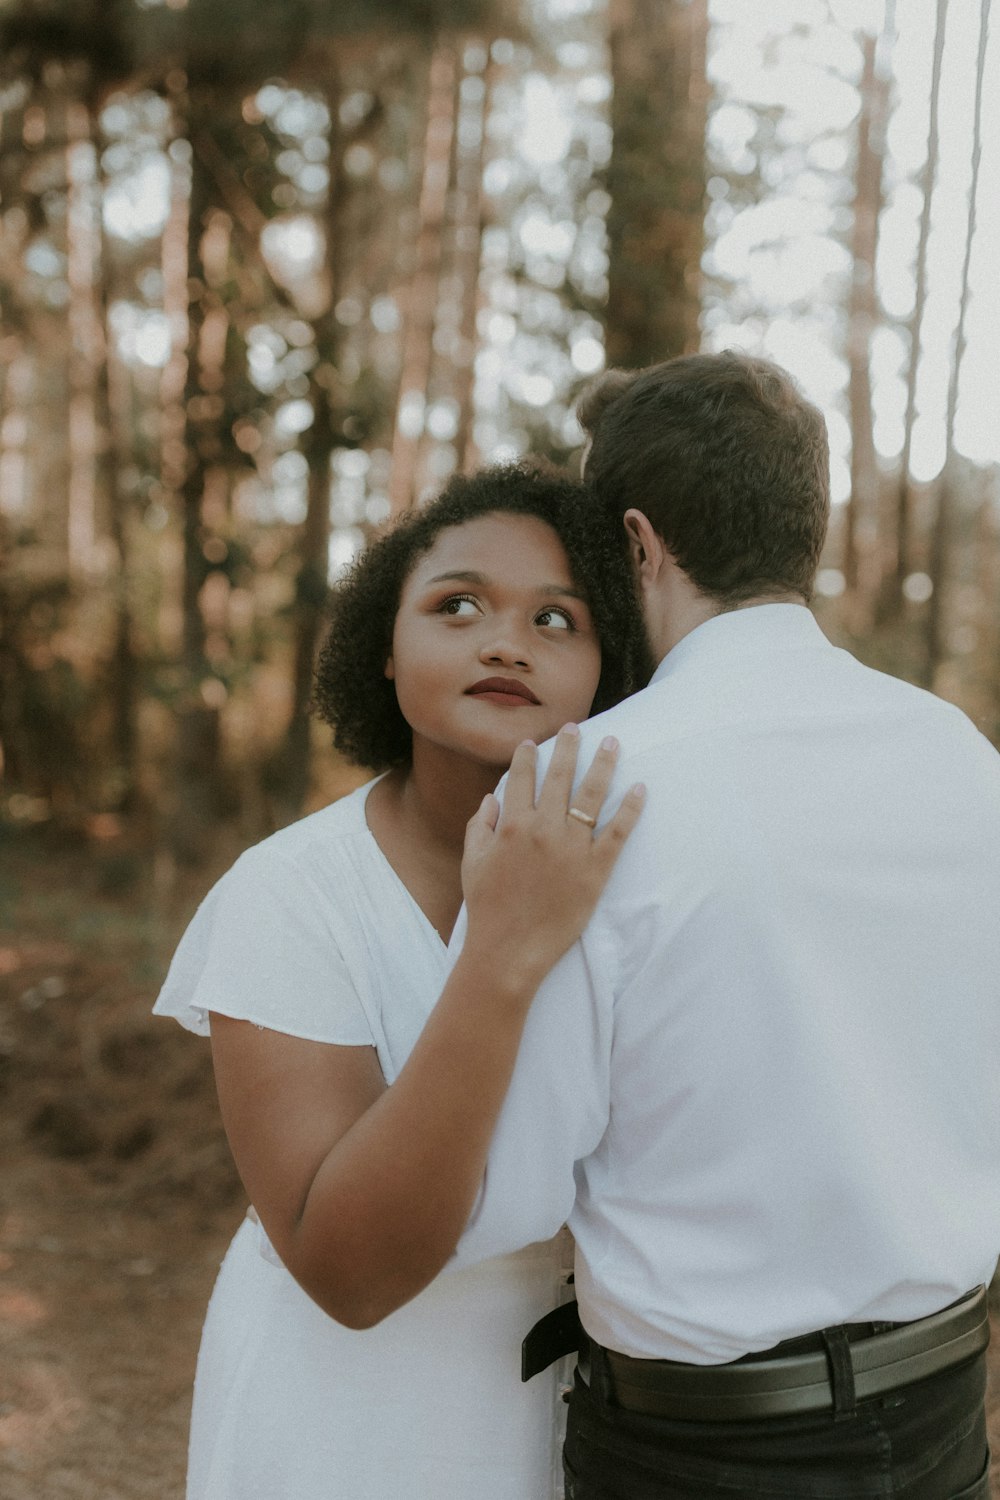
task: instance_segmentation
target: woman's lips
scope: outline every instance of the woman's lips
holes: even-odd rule
[[[524,684],[514,679],[498,678],[488,678],[476,683],[466,690],[466,695],[474,697],[478,700],[485,700],[503,708],[515,708],[521,706],[537,706],[539,701],[532,691]]]

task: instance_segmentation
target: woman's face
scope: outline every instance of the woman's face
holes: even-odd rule
[[[562,543],[551,526],[534,517],[497,513],[448,528],[418,560],[403,586],[386,673],[394,682],[401,711],[413,731],[415,759],[429,746],[505,770],[518,744],[527,738],[541,743],[566,723],[587,717],[601,672],[600,646],[587,604],[573,581]]]

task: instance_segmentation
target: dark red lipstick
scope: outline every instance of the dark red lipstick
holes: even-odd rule
[[[539,705],[539,701],[532,691],[524,684],[516,679],[499,677],[490,677],[474,684],[466,691],[466,695],[484,699],[504,707],[512,707],[528,705]]]

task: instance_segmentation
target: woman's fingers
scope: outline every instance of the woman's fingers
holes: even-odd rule
[[[629,788],[614,814],[593,840],[594,850],[601,863],[602,870],[610,871],[629,836],[636,824],[645,804],[647,787],[642,783],[637,783]]]
[[[559,732],[556,738],[548,768],[538,795],[537,805],[540,811],[559,817],[564,817],[575,776],[580,739],[580,732],[577,724],[567,724]]]
[[[574,723],[560,730],[557,736],[548,768],[536,802],[537,747],[530,741],[522,742],[515,751],[508,774],[504,798],[504,817],[509,822],[516,814],[527,814],[537,807],[558,808],[564,816],[568,796],[574,780],[580,729]]]
[[[504,797],[504,810],[508,820],[515,813],[529,811],[535,806],[535,794],[537,747],[533,741],[525,740],[515,750],[508,773]]]
[[[602,740],[589,767],[578,785],[569,798],[569,805],[565,807],[565,813],[582,827],[595,827],[607,796],[618,758],[619,742],[611,735]]]
[[[520,814],[536,813],[555,830],[575,825],[588,838],[600,865],[609,871],[638,819],[644,805],[645,789],[640,783],[630,788],[615,812],[598,834],[595,830],[614,776],[620,747],[617,738],[608,735],[601,742],[579,783],[574,787],[580,741],[579,727],[570,723],[558,733],[546,773],[536,798],[537,747],[530,741],[523,742],[515,752],[508,777],[503,814],[505,821],[512,821]],[[494,830],[497,820],[492,805],[482,832]],[[482,821],[482,808],[473,822]]]
[[[494,834],[499,815],[499,801],[491,792],[485,796],[476,812],[466,825],[465,853],[475,855],[487,846]]]
[[[510,771],[501,815],[494,829],[492,804],[485,804],[470,822],[462,875],[469,924],[467,940],[491,952],[496,948],[537,982],[581,934],[643,807],[642,789],[633,786],[595,834],[596,823],[608,795],[617,762],[618,744],[613,738],[604,739],[574,788],[580,736],[573,726],[558,735],[544,780],[535,801],[536,750],[529,742],[518,747]]]

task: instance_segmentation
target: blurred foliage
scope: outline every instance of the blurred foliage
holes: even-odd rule
[[[189,860],[206,858],[221,816],[249,840],[355,782],[361,774],[324,752],[307,712],[310,669],[329,581],[397,509],[423,501],[456,469],[534,451],[575,468],[581,437],[573,402],[606,359],[637,365],[690,346],[699,305],[703,346],[761,347],[810,327],[835,352],[848,342],[853,123],[817,135],[766,87],[750,102],[735,97],[736,20],[716,28],[714,94],[705,82],[703,8],[699,3],[609,0],[607,6],[419,0],[0,0],[0,544],[0,817],[87,830],[115,819]],[[844,588],[842,510],[836,509],[816,607],[826,630],[875,665],[934,684],[997,735],[1000,583],[994,472],[952,463],[956,518],[944,576],[944,659],[930,670],[922,647],[935,486],[917,487],[913,585],[897,618],[875,620],[872,584],[891,548],[891,463],[859,531],[859,580]],[[859,47],[829,47],[819,38],[810,75],[850,96]],[[811,39],[790,31],[763,67]],[[899,340],[901,321],[879,308],[880,332]],[[768,214],[778,204],[796,213],[780,235]],[[761,270],[779,268],[780,302]]]

